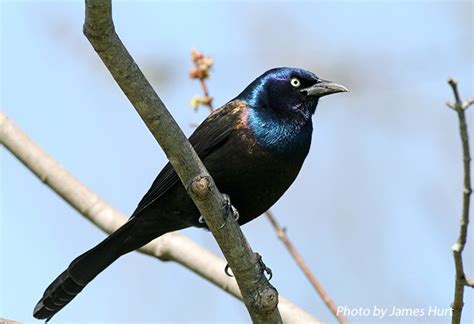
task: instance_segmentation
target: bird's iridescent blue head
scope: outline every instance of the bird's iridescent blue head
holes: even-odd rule
[[[282,67],[272,69],[266,72],[249,85],[236,99],[245,100],[250,107],[261,109],[270,110],[278,114],[291,115],[294,113],[305,116],[308,118],[315,112],[319,98],[330,94],[348,91],[344,86],[318,78],[314,73],[298,68]]]
[[[311,116],[315,112],[319,99],[324,96],[335,93],[349,91],[344,87],[332,82],[321,79],[311,72],[297,68],[282,67],[269,70],[255,80],[235,99],[244,101],[248,109],[245,119],[245,123],[257,141],[271,152],[280,154],[284,156],[303,160],[309,150],[311,140],[312,128]]]

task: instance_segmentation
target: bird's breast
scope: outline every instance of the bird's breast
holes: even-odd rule
[[[300,170],[306,155],[289,157],[284,154],[280,154],[270,147],[264,145],[246,128],[240,128],[235,131],[221,150],[219,154],[219,161],[211,156],[205,162],[206,166],[215,180],[220,191],[230,195],[232,201],[239,211],[241,218],[239,223],[243,224],[255,218],[267,210],[278,200],[294,181]]]
[[[290,118],[280,118],[276,115],[272,114],[270,116],[260,112],[250,111],[244,117],[247,128],[250,135],[259,146],[264,150],[266,150],[275,155],[290,159],[304,159],[308,153],[311,142],[312,128],[312,123],[310,118],[306,120],[294,120]]]

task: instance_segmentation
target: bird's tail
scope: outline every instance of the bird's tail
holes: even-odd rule
[[[34,308],[33,316],[38,319],[45,319],[48,321],[67,304],[91,281],[101,272],[121,256],[126,253],[141,246],[126,247],[129,229],[136,220],[132,218],[119,229],[95,247],[81,255],[72,261],[68,268],[53,281],[44,292],[43,296]],[[144,242],[143,245],[148,242]]]

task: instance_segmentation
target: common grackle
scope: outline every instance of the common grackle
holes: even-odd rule
[[[312,118],[320,97],[335,93],[348,91],[345,87],[319,78],[312,73],[301,69],[284,67],[269,70],[255,80],[238,96],[213,113],[194,131],[189,140],[209,171],[220,191],[229,195],[240,216],[238,222],[242,225],[252,220],[270,208],[292,184],[300,170],[310,147],[312,132]],[[73,260],[67,269],[52,282],[34,309],[34,317],[49,320],[78,294],[82,289],[102,271],[121,256],[142,246],[165,233],[189,227],[206,227],[199,220],[200,214],[169,162],[162,170],[136,208],[129,221],[96,246]]]

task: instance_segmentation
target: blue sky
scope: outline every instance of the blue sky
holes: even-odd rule
[[[296,183],[272,209],[314,272],[337,304],[355,307],[447,308],[452,303],[454,270],[450,247],[457,237],[461,203],[462,160],[456,115],[443,104],[453,96],[445,80],[452,75],[459,79],[461,96],[473,96],[473,5],[470,1],[268,2],[208,1],[204,2],[124,1],[114,3],[114,18],[117,32],[187,135],[193,131],[189,124],[200,122],[206,115],[205,109],[195,114],[188,103],[200,90],[198,83],[188,79],[191,47],[213,56],[216,62],[209,88],[217,106],[228,101],[265,70],[278,66],[298,66],[349,87],[352,93],[324,98],[316,111],[312,148]],[[1,1],[1,108],[14,122],[68,170],[115,207],[129,215],[166,161],[157,144],[82,34],[84,8],[82,1]],[[5,149],[1,150],[0,316],[30,322],[32,309],[47,285],[78,255],[99,242],[105,236],[39,181]],[[133,252],[112,265],[55,317],[55,322],[249,322],[246,310],[239,302],[175,263],[163,263]],[[332,323],[333,318],[292,260],[263,216],[243,227],[249,241],[274,271],[273,283],[280,293],[321,319]],[[191,228],[183,233],[219,254],[211,234]],[[473,230],[471,225],[469,243],[464,253],[466,272],[474,276]],[[465,291],[464,322],[473,321],[473,289]],[[396,318],[400,323],[449,321],[446,317]],[[377,322],[375,318],[349,317],[354,322]],[[474,127],[470,111],[467,120]]]

